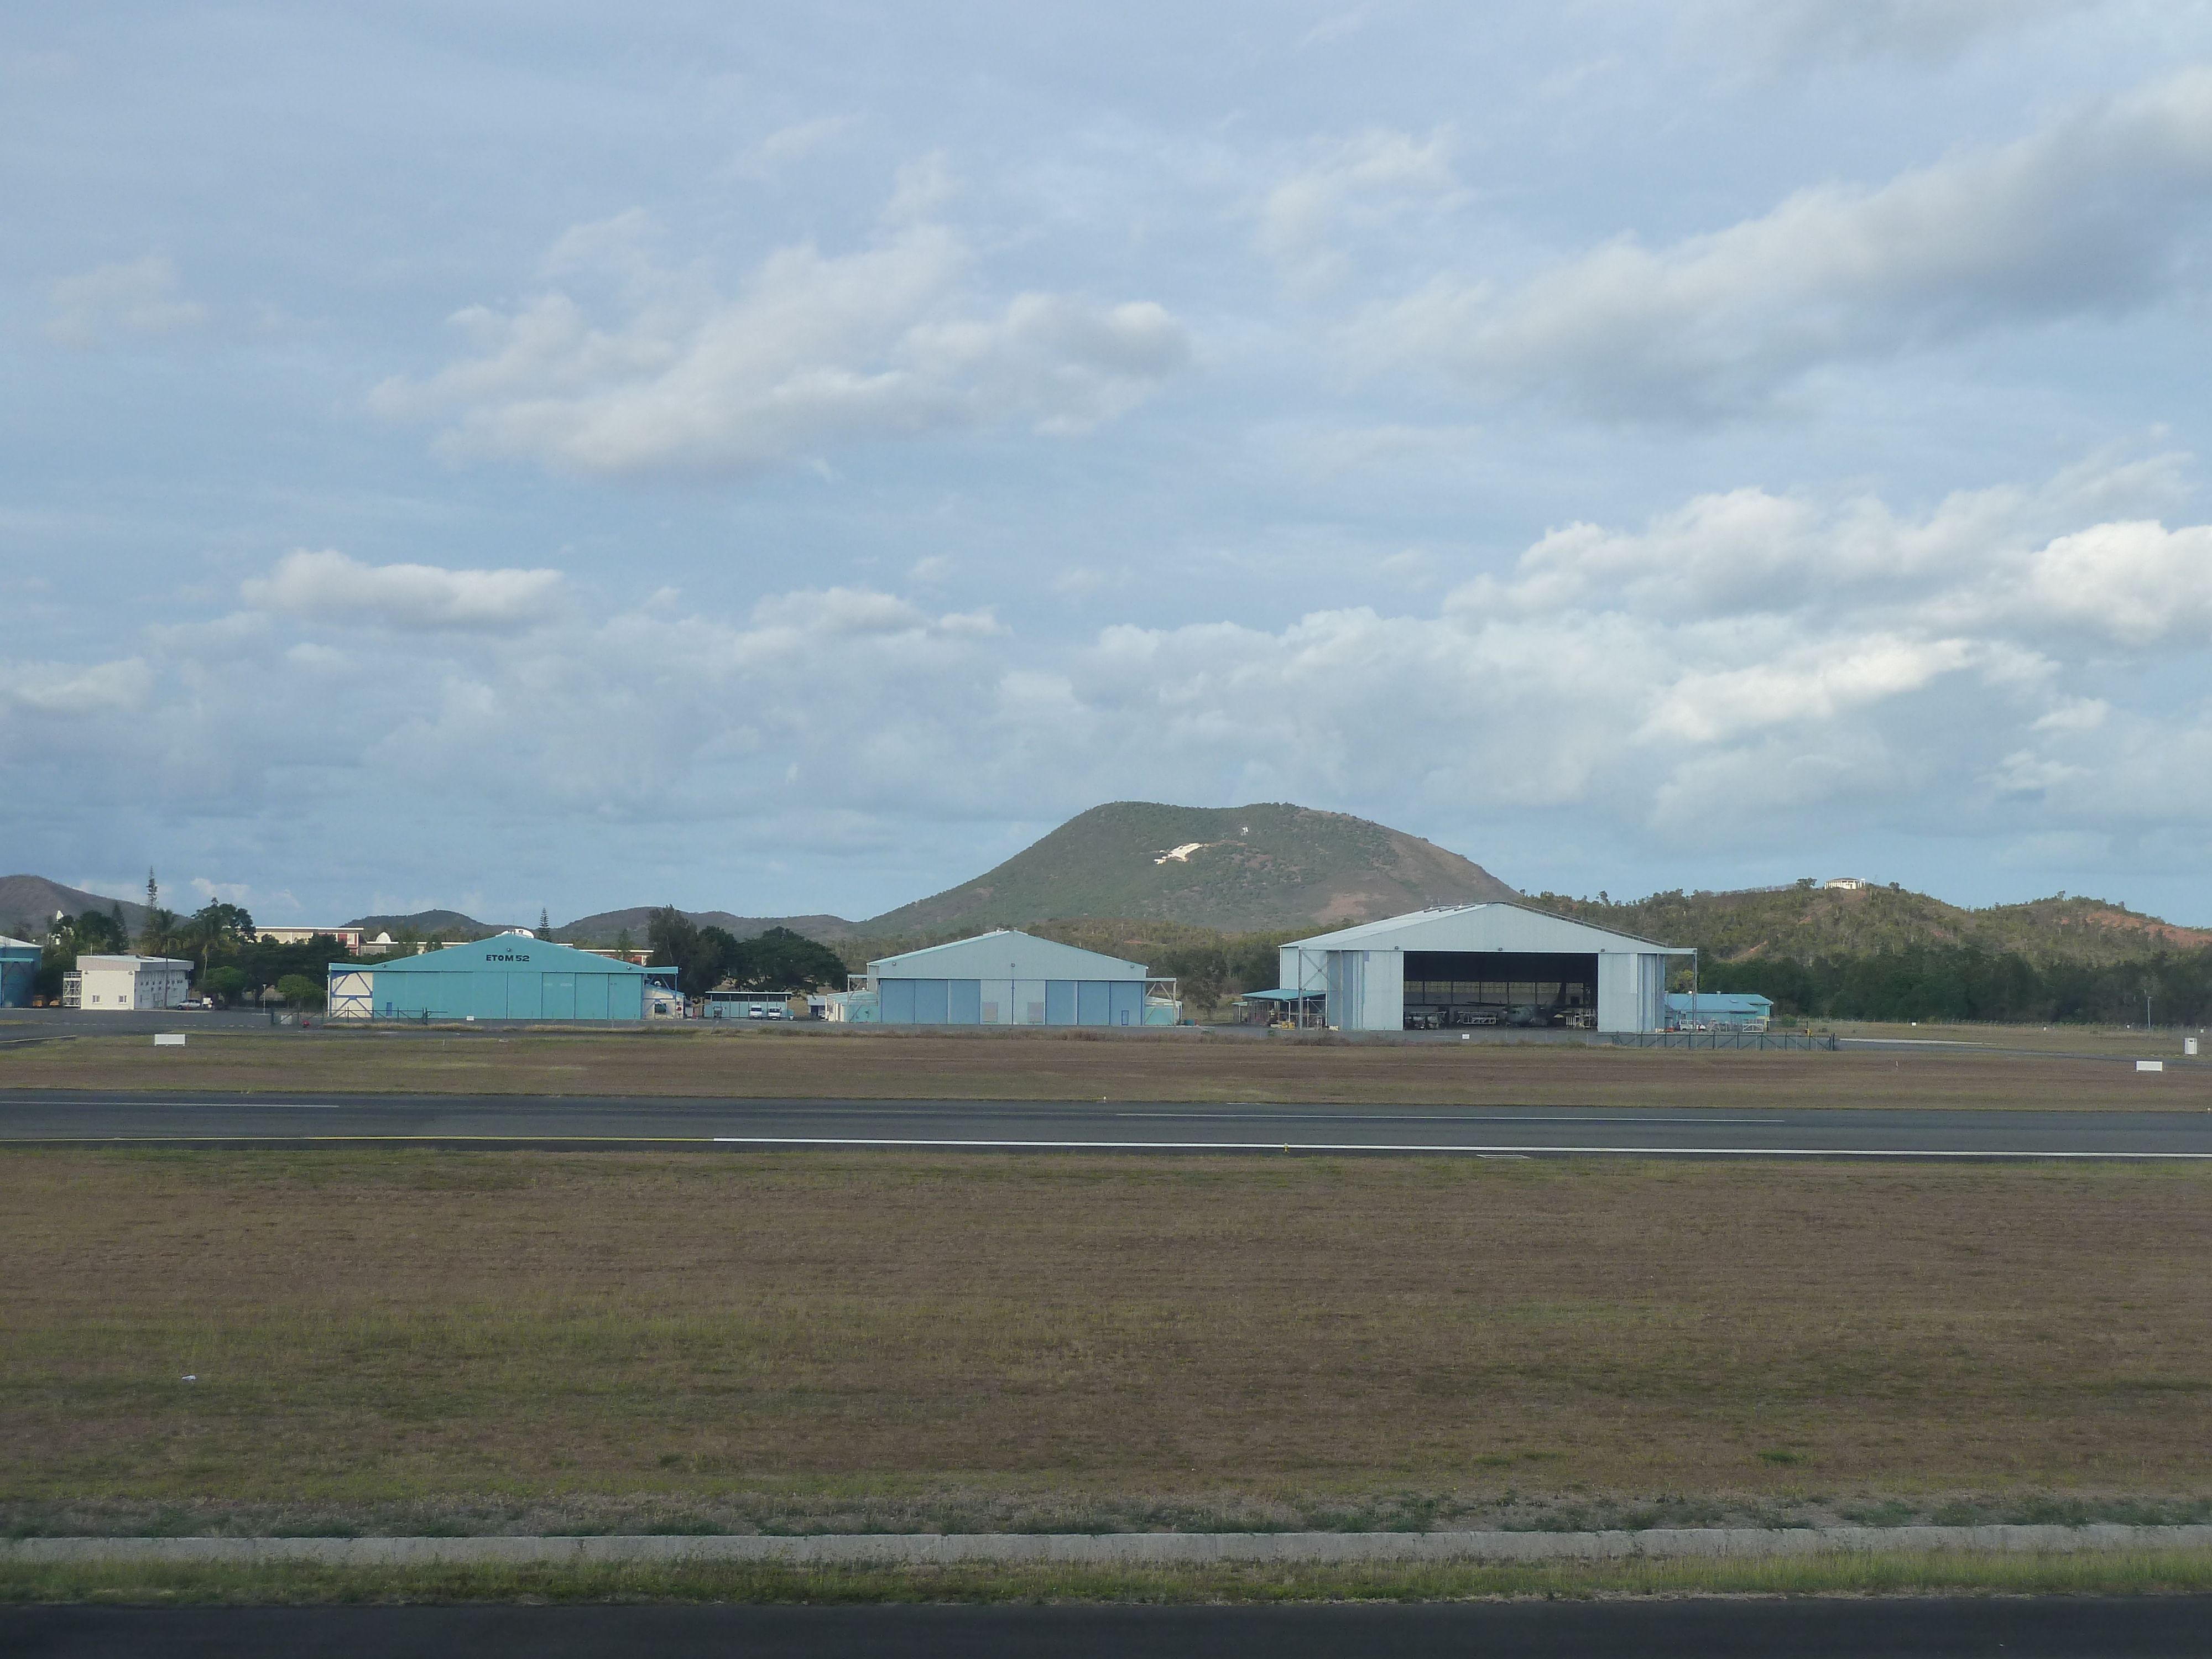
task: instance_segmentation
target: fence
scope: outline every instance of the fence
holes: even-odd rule
[[[1626,1047],[1714,1049],[1784,1049],[1836,1051],[1839,1043],[1833,1034],[1759,1032],[1662,1032],[1641,1033],[1603,1033],[1591,1040],[1596,1042]]]

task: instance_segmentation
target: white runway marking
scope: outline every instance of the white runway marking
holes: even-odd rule
[[[1676,1123],[1771,1125],[1777,1120],[1747,1117],[1670,1116],[1667,1117],[1588,1117],[1578,1115],[1578,1109],[1565,1108],[1550,1115],[1425,1115],[1374,1113],[1294,1113],[1296,1122],[1348,1121],[1467,1123],[1553,1123],[1570,1121],[1612,1125],[1661,1125]],[[1113,1115],[1118,1119],[1146,1120],[1248,1121],[1245,1113],[1164,1112],[1122,1112]]]
[[[781,1137],[727,1135],[712,1137],[714,1144],[836,1147],[902,1147],[994,1150],[1355,1153],[1519,1155],[1612,1155],[1651,1157],[1929,1158],[1980,1159],[2010,1158],[2212,1161],[2212,1152],[2119,1152],[2045,1150],[1942,1150],[1714,1146],[1503,1146],[1393,1144],[1388,1143],[1190,1142],[889,1138]]]

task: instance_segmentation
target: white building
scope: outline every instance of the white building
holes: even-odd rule
[[[185,998],[192,964],[185,960],[127,955],[83,955],[79,957],[76,971],[64,976],[64,1006],[103,1012],[157,1011],[181,1006]]]
[[[359,927],[264,927],[256,929],[259,941],[263,943],[288,944],[308,943],[319,937],[331,937],[350,951],[359,952],[364,940],[365,930]]]
[[[1324,1000],[1326,1024],[1343,1030],[1392,1030],[1482,1025],[1564,1026],[1607,1032],[1647,1032],[1662,1029],[1668,959],[1690,957],[1692,951],[1621,934],[1505,901],[1420,911],[1280,946],[1280,988]]]

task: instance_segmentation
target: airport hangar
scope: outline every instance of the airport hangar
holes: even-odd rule
[[[1530,1006],[1560,1014],[1565,1024],[1602,1032],[1641,1033],[1664,1029],[1667,970],[1671,958],[1692,957],[1693,951],[1606,930],[1507,901],[1419,911],[1281,945],[1279,983],[1284,990],[1322,1001],[1326,1025],[1342,1030],[1392,1030],[1501,1023],[1509,1010]]]
[[[333,1019],[547,1020],[641,1020],[651,993],[673,979],[675,969],[654,969],[515,933],[370,964],[332,963],[328,968],[328,1017]]]
[[[1150,975],[1145,965],[1011,930],[1001,930],[873,961],[842,997],[831,999],[830,1018],[860,1024],[1126,1027],[1175,1024],[1179,1015],[1175,981]]]

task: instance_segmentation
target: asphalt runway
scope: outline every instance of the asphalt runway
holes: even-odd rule
[[[222,1094],[0,1090],[0,1142],[191,1145],[392,1141],[459,1146],[678,1146],[704,1149],[829,1148],[1128,1152],[1375,1153],[1517,1156],[1618,1155],[1880,1158],[2212,1159],[2212,1111],[2102,1112],[1821,1109],[1711,1111],[1537,1106],[1437,1107],[1113,1103]]]
[[[480,1659],[588,1659],[647,1654],[669,1659],[1365,1659],[1380,1653],[1401,1659],[2185,1659],[2205,1654],[2212,1603],[2201,1597],[1704,1599],[1261,1607],[574,1606],[183,1607],[14,1607],[0,1610],[0,1648],[20,1659],[384,1659],[392,1656],[467,1654]]]

